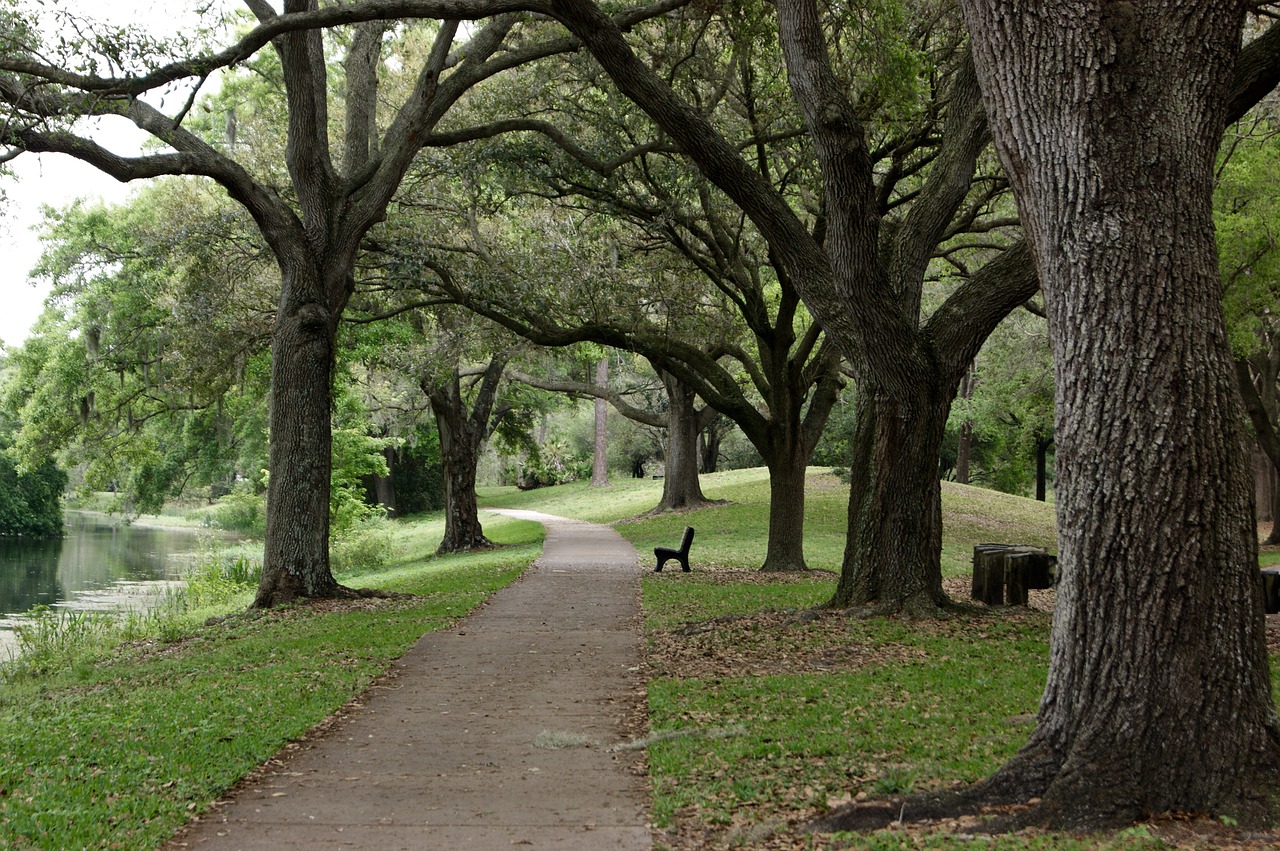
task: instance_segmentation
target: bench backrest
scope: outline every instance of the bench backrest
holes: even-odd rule
[[[686,526],[684,530],[680,547],[680,551],[687,551],[691,545],[694,535],[694,528],[690,526]]]

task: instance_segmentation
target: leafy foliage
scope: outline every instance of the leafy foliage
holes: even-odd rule
[[[50,537],[62,534],[63,524],[61,497],[67,482],[67,475],[51,461],[45,460],[29,471],[21,472],[7,451],[6,441],[0,435],[0,535],[13,535],[33,537]]]

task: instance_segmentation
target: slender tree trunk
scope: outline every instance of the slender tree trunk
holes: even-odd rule
[[[607,416],[608,404],[605,399],[597,397],[594,403],[594,431],[592,476],[590,484],[593,487],[604,487],[609,484],[607,458]],[[606,387],[608,383],[608,357],[600,359],[596,366],[595,383],[600,387]]]
[[[1035,453],[1036,457],[1035,472],[1035,499],[1042,502],[1047,500],[1047,458],[1048,450],[1053,442],[1051,437],[1037,436],[1035,440]]]
[[[1255,824],[1274,820],[1280,739],[1272,704],[1243,416],[1224,325],[1211,208],[1214,161],[1223,128],[1227,83],[1239,45],[1244,9],[1240,3],[1179,0],[1066,4],[1036,0],[962,0],[999,153],[1012,182],[1046,296],[1057,378],[1057,500],[1060,580],[1051,641],[1050,671],[1035,730],[1027,746],[979,791],[987,800],[1040,798],[1023,821],[1088,829],[1171,811],[1228,814]]]
[[[941,586],[941,492],[938,471],[938,460],[952,396],[937,389],[931,394],[923,394],[909,407],[884,397],[865,382],[859,384],[852,467],[847,539],[840,580],[828,607],[842,608],[874,606],[886,612],[901,611],[914,616],[932,616],[950,603]]]
[[[332,433],[330,404],[334,352],[334,331],[329,312],[318,299],[322,286],[316,270],[300,266],[283,270],[281,301],[273,334],[270,409],[269,485],[263,574],[253,606],[265,609],[301,598],[333,596],[342,590],[331,573],[329,558],[329,524]]]
[[[374,476],[374,493],[377,503],[385,509],[388,517],[398,517],[398,503],[393,474],[396,457],[396,450],[388,446],[382,451],[388,470],[387,476]]]
[[[970,484],[970,468],[973,440],[973,420],[966,419],[962,424],[957,437],[957,449],[955,475],[955,481],[960,484]]]
[[[1266,546],[1280,544],[1280,472],[1268,461],[1267,468],[1268,486],[1268,497],[1272,524],[1270,532],[1265,541]]]
[[[717,422],[714,421],[701,431],[699,438],[699,452],[700,460],[699,469],[702,474],[717,473],[719,453],[722,439],[722,435]]]
[[[973,442],[973,420],[966,417],[959,430],[957,440],[957,451],[955,473],[955,481],[960,484],[970,484],[970,466]],[[974,389],[974,378],[973,367],[970,366],[961,382],[960,391],[960,396],[966,400],[971,399]]]
[[[668,395],[668,439],[666,455],[663,496],[655,511],[667,511],[697,507],[707,503],[700,487],[697,452],[699,425],[695,404],[695,393],[672,375],[662,371],[662,379]]]

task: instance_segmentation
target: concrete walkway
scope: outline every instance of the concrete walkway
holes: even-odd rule
[[[556,849],[650,849],[646,781],[633,766],[639,752],[609,748],[627,736],[625,725],[640,700],[639,568],[636,551],[611,528],[532,512],[502,511],[506,515],[542,522],[548,530],[544,551],[537,564],[451,631],[427,634],[327,731],[283,752],[227,803],[175,838],[169,847],[211,849],[509,849],[516,847]]]

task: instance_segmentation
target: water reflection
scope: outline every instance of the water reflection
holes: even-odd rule
[[[136,525],[126,526],[111,518],[68,511],[65,538],[48,540],[0,538],[0,627],[9,625],[5,621],[38,605],[76,609],[120,609],[163,590],[181,575],[183,568],[200,546],[200,531],[193,529],[153,528]]]

